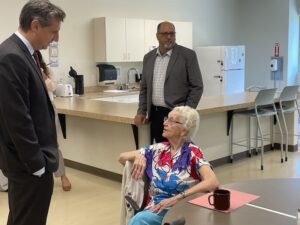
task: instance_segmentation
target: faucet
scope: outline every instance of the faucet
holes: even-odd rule
[[[127,75],[126,86],[127,91],[129,88],[129,83],[130,85],[129,81],[129,77],[130,73],[132,70],[135,71],[138,77],[139,80],[140,78],[140,74],[138,70],[136,68],[132,67],[133,68],[128,69]]]

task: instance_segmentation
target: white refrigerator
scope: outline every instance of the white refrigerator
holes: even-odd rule
[[[244,92],[245,88],[245,50],[245,46],[209,46],[207,47],[196,47],[195,51],[197,55],[199,65],[203,80],[204,85],[204,89],[203,96],[213,96],[236,93],[240,92]]]

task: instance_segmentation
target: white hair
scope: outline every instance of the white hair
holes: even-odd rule
[[[177,106],[179,107],[175,107],[172,111],[177,112],[184,118],[185,118],[185,123],[184,121],[183,125],[187,130],[188,131],[187,138],[189,141],[195,135],[198,130],[199,126],[200,118],[199,113],[194,109],[188,106]]]

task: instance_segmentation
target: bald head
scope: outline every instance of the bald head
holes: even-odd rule
[[[157,27],[157,33],[159,33],[161,28],[161,26],[172,26],[175,32],[175,27],[173,23],[166,21],[163,22],[159,23]]]
[[[176,33],[174,24],[166,21],[159,24],[158,23],[157,30],[157,34],[156,34],[158,42],[159,42],[159,50],[161,54],[164,54],[173,48],[175,44],[176,39],[175,35]]]

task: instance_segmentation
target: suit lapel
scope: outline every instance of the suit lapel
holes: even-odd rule
[[[165,81],[167,81],[167,80],[169,77],[171,73],[172,68],[176,61],[178,56],[178,49],[176,43],[175,46],[173,48],[169,63],[168,62],[168,66],[167,68]]]
[[[14,42],[21,48],[24,53],[25,56],[28,62],[28,66],[29,64],[36,72],[35,76],[37,76],[42,84],[45,92],[46,92],[47,99],[51,106],[53,113],[54,111],[53,106],[50,99],[47,89],[47,88],[43,79],[42,73],[40,68],[38,68],[38,66],[33,57],[30,53],[26,46],[25,45],[17,36],[18,35],[13,34],[11,37]]]
[[[153,53],[150,58],[149,67],[150,65],[151,70],[149,74],[150,82],[149,82],[151,85],[150,90],[152,90],[152,86],[153,78],[154,69],[156,57],[156,51],[153,51]]]
[[[47,92],[47,89],[44,82],[41,70],[42,69],[38,68],[37,64],[33,58],[33,57],[28,50],[24,43],[14,34],[11,37],[23,51],[25,56],[28,61],[28,62],[31,66],[36,72],[36,76],[38,76],[43,86],[45,91]]]

